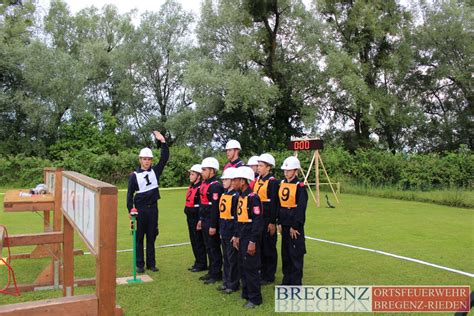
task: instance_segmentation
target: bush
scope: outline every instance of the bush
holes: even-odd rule
[[[0,185],[11,187],[31,187],[43,182],[44,181],[43,172],[43,168],[54,166],[53,162],[46,159],[31,157],[27,157],[21,154],[16,156],[12,156],[0,157]]]
[[[459,151],[447,153],[443,155],[435,154],[393,154],[387,151],[375,150],[359,150],[353,155],[340,147],[326,149],[321,153],[323,161],[332,182],[342,182],[368,188],[372,188],[388,186],[392,188],[406,190],[456,189],[457,188],[472,189],[474,169],[474,156],[466,147],[462,147]],[[45,159],[21,155],[0,157],[0,186],[32,186],[42,181],[42,168],[49,166],[62,167],[66,170],[76,171],[94,178],[120,186],[126,186],[129,174],[138,167],[138,149],[123,150],[113,155],[107,153],[99,154],[91,149],[84,149],[79,151],[64,151],[60,153],[62,160],[52,161]],[[199,162],[204,158],[188,147],[171,146],[170,151],[170,159],[160,179],[162,187],[187,186],[188,182],[187,170],[194,164]],[[294,153],[289,151],[273,152],[277,165],[274,171],[275,176],[279,179],[284,178],[280,167],[284,159]],[[313,152],[300,152],[298,156],[304,169],[310,164]],[[221,164],[221,171],[226,161],[225,152],[219,151],[215,156]],[[155,163],[159,160],[160,151],[155,149]],[[324,174],[321,169],[321,181],[326,182]],[[314,172],[310,181],[314,183]],[[242,157],[246,163],[248,157]]]

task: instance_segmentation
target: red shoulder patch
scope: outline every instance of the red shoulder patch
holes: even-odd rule
[[[219,196],[218,197],[218,193],[213,193],[213,200],[218,200]]]
[[[299,185],[299,187],[303,187],[306,185],[302,182],[300,182]]]
[[[253,213],[256,215],[260,215],[260,206],[254,206],[253,209]]]

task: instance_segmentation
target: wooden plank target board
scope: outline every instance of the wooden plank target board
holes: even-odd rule
[[[99,220],[98,216],[99,214],[98,210],[99,192],[96,188],[88,184],[84,181],[76,181],[84,176],[77,174],[75,179],[68,178],[67,175],[63,174],[62,183],[63,181],[61,209],[64,215],[74,227],[88,247],[91,252],[95,255],[97,254],[97,238],[99,229],[98,224]]]
[[[117,226],[117,188],[112,185],[86,176],[76,172],[64,171],[62,175],[62,191],[61,208],[64,218],[64,244],[63,248],[64,254],[63,295],[68,296],[73,295],[74,287],[74,278],[73,274],[74,264],[73,244],[74,230],[78,232],[80,236],[96,259],[96,295],[98,299],[98,315],[112,315],[116,313],[121,313],[121,309],[116,310],[115,303],[116,294],[115,290],[116,282],[116,248]]]

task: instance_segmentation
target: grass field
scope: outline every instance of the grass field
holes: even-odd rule
[[[316,209],[313,203],[309,204],[305,229],[308,236],[379,250],[414,258],[472,273],[474,272],[474,211],[470,209],[456,208],[424,203],[342,194],[340,204],[334,209],[322,208]],[[127,315],[186,314],[270,314],[274,310],[272,285],[263,287],[264,304],[253,311],[246,311],[241,307],[245,302],[240,299],[240,294],[224,295],[217,292],[216,285],[204,285],[197,279],[203,273],[191,273],[186,270],[193,262],[190,245],[170,248],[157,249],[157,260],[160,272],[150,273],[154,282],[137,285],[117,286],[117,304],[121,305]],[[474,278],[434,268],[381,255],[315,241],[307,240],[303,283],[307,285],[469,285],[474,289]],[[157,246],[188,241],[187,229],[183,212],[184,190],[162,191],[160,203],[160,235],[157,240]],[[40,232],[42,220],[38,215],[29,213],[5,213],[0,205],[0,222],[8,227],[10,234]],[[47,260],[16,260],[13,264],[19,283],[31,282],[46,264]],[[125,192],[119,192],[118,250],[131,248],[128,219],[125,207]],[[0,304],[12,303],[61,296],[61,291],[24,292],[20,297],[0,296]],[[76,278],[93,277],[95,272],[94,258],[88,255],[75,258]],[[131,252],[118,253],[117,276],[128,276],[132,274]],[[90,293],[94,291],[93,287],[76,288],[76,294]],[[75,241],[78,248],[87,249],[78,236]],[[279,261],[277,281],[281,281],[281,261]],[[13,252],[22,252],[31,248],[13,248]],[[3,195],[0,195],[0,201],[3,206]],[[1,276],[5,270],[0,270]]]

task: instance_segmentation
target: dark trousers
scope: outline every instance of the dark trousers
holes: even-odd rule
[[[196,227],[199,220],[199,216],[197,212],[193,213],[186,213],[187,218],[187,222],[190,240],[193,252],[195,259],[193,266],[198,269],[207,269],[207,263],[206,250],[203,237],[202,230],[196,230]]]
[[[221,236],[221,240],[223,256],[223,285],[227,288],[235,291],[239,289],[240,276],[239,269],[238,250],[233,247],[231,241],[232,236]]]
[[[242,286],[242,298],[246,299],[255,304],[258,305],[262,303],[262,299],[260,281],[260,270],[261,261],[260,246],[258,242],[256,244],[256,253],[251,257],[247,252],[248,245],[250,240],[240,237],[239,257],[239,261],[241,274]]]
[[[264,230],[262,235],[261,250],[261,276],[262,280],[273,282],[275,279],[275,275],[277,268],[278,255],[277,252],[277,235],[276,230],[272,237],[268,231],[269,221],[265,220]]]
[[[290,226],[282,226],[282,247],[281,251],[282,255],[282,264],[283,278],[282,285],[302,285],[303,269],[303,259],[306,252],[305,243],[304,231],[299,231],[300,233],[296,239],[292,239],[290,235]]]
[[[155,255],[155,240],[159,233],[158,230],[158,211],[157,204],[140,207],[137,207],[139,211],[137,218],[137,230],[136,234],[137,238],[137,247],[136,266],[140,268],[144,268],[145,264],[144,253],[144,238],[146,235],[146,266],[149,268],[156,266]]]
[[[209,259],[209,270],[208,272],[211,278],[218,279],[222,279],[222,256],[220,244],[220,236],[216,230],[216,235],[210,236],[209,231],[210,226],[208,221],[203,220],[202,225],[205,248]]]

